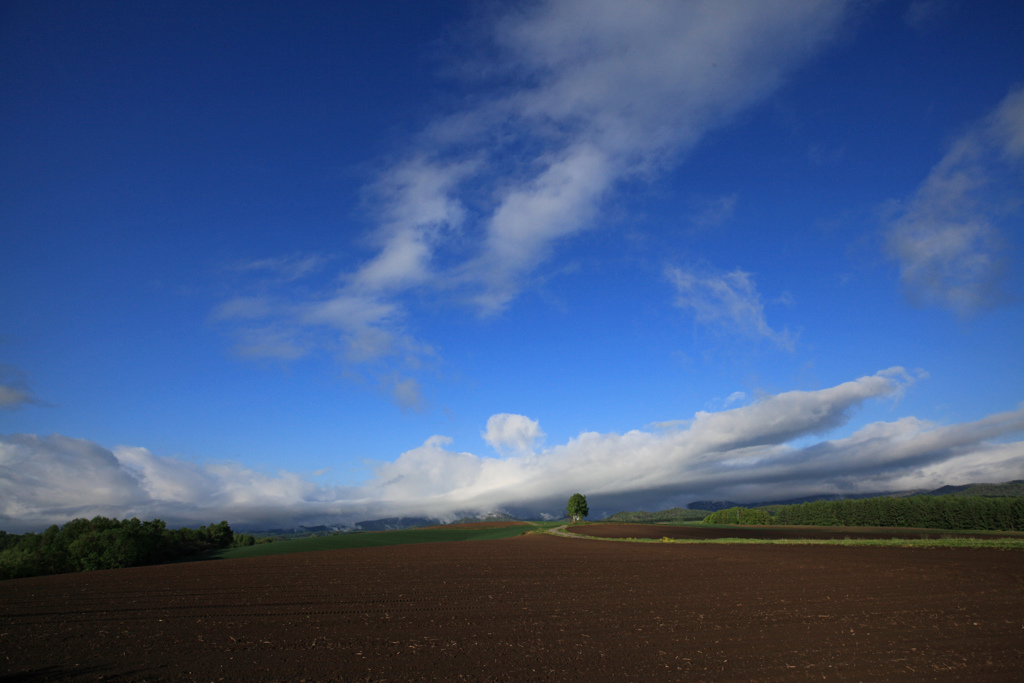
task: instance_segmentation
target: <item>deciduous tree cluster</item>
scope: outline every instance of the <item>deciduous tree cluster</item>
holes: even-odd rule
[[[90,520],[76,519],[60,527],[53,525],[40,534],[32,533],[17,535],[0,531],[0,579],[101,569],[118,568],[161,563],[215,549],[233,546],[235,537],[227,521],[194,529],[168,529],[165,522],[159,519],[143,522],[136,518],[120,520],[98,516]]]

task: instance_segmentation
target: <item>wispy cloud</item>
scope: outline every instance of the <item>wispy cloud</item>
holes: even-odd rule
[[[13,532],[91,515],[158,517],[177,523],[202,523],[227,519],[238,526],[319,522],[347,523],[392,515],[431,515],[450,519],[463,513],[502,510],[523,514],[557,513],[573,491],[585,491],[595,512],[676,504],[710,497],[752,501],[823,492],[851,493],[929,487],[975,481],[1002,481],[1024,477],[1024,441],[1007,440],[1024,430],[1024,406],[968,423],[938,425],[912,417],[868,424],[847,437],[799,447],[789,445],[840,427],[865,401],[898,395],[916,379],[899,367],[816,391],[794,391],[763,397],[748,405],[714,413],[699,412],[690,420],[664,424],[654,431],[634,430],[624,434],[588,432],[542,451],[533,450],[543,435],[537,421],[517,415],[500,414],[489,419],[485,436],[496,447],[508,449],[503,457],[484,457],[451,449],[451,438],[436,435],[391,461],[378,464],[370,481],[354,487],[326,487],[294,473],[263,474],[236,463],[196,463],[155,455],[144,448],[120,447],[111,450],[85,440],[25,435],[0,437],[0,527]]]
[[[402,377],[396,373],[385,379],[385,385],[390,391],[392,397],[396,404],[405,409],[419,412],[425,409],[426,405],[421,386],[415,378],[409,377]]]
[[[710,131],[728,124],[736,114],[768,97],[798,68],[840,32],[849,13],[847,2],[798,0],[779,2],[678,2],[671,0],[625,3],[614,0],[551,0],[508,9],[485,20],[482,29],[490,58],[466,64],[461,72],[477,76],[472,107],[434,119],[412,142],[406,157],[384,169],[366,191],[367,205],[377,224],[369,239],[377,251],[362,264],[340,276],[338,289],[314,294],[299,288],[276,296],[287,303],[272,326],[243,325],[248,335],[267,329],[268,343],[247,343],[245,349],[290,357],[303,344],[281,342],[309,326],[327,325],[338,333],[352,363],[404,355],[421,343],[400,328],[413,299],[438,296],[470,306],[485,315],[498,314],[510,304],[566,240],[600,225],[599,208],[623,181],[651,178],[676,164]],[[223,305],[221,315],[259,312],[259,301],[237,300]],[[703,219],[722,220],[731,210],[736,198],[724,197]],[[305,261],[295,258],[284,265],[301,274]]]
[[[0,385],[0,409],[14,409],[34,402],[31,396],[26,390],[6,385]]]
[[[1024,175],[1021,171],[1024,158],[1024,88],[1010,93],[991,114],[957,139],[943,158],[933,169],[912,198],[900,207],[887,232],[887,249],[890,256],[899,261],[902,280],[908,296],[917,303],[942,306],[965,316],[998,302],[1000,296],[1003,238],[997,224],[1024,203]]]
[[[665,272],[669,280],[675,285],[677,293],[676,306],[693,311],[696,322],[728,332],[755,338],[766,339],[787,350],[793,350],[795,337],[786,330],[778,331],[769,326],[766,320],[762,300],[751,275],[738,269],[727,273],[722,273],[707,269],[668,267]]]
[[[724,406],[728,406],[732,404],[745,401],[747,397],[746,393],[742,391],[736,391],[729,395],[725,400]]]
[[[320,254],[294,254],[289,256],[267,258],[244,262],[236,265],[234,269],[241,272],[263,273],[284,281],[292,281],[304,278],[323,269],[330,259]]]
[[[904,20],[911,29],[920,32],[926,32],[936,27],[942,23],[956,11],[957,0],[913,0],[908,6],[904,15]]]
[[[42,405],[41,401],[33,395],[26,382],[25,373],[14,366],[0,365],[0,410],[14,410],[27,405]]]
[[[732,218],[738,198],[736,192],[703,202],[699,210],[690,216],[690,222],[699,227],[711,227],[720,225]]]

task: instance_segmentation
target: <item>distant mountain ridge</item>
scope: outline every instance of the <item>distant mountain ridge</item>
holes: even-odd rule
[[[504,513],[489,513],[483,516],[463,517],[455,520],[449,524],[465,524],[491,522],[514,521],[522,521],[515,517]]]
[[[971,484],[963,486],[945,486],[929,493],[929,495],[941,495],[948,494],[993,497],[1024,497],[1024,480],[1015,480],[998,484]]]
[[[704,518],[710,511],[706,509],[685,509],[679,507],[653,513],[644,511],[628,512],[620,512],[606,517],[603,521],[647,523],[682,521],[696,521]]]
[[[407,529],[412,527],[431,526],[444,524],[443,521],[435,518],[421,517],[395,517],[373,520],[368,520],[359,522],[353,525],[353,529],[359,531],[387,531]]]
[[[398,517],[364,521],[356,523],[351,530],[359,531],[387,531],[429,526],[440,526],[450,524],[460,524],[501,521],[520,521],[516,518],[505,513],[493,512],[482,516],[462,517],[450,522],[445,522],[437,518],[421,517]]]
[[[266,529],[244,528],[245,532],[257,536],[268,536],[280,538],[297,538],[313,536],[322,536],[337,533],[350,533],[356,531],[383,531],[400,530],[415,527],[439,525],[445,523],[438,519],[425,517],[395,517],[362,521],[350,526],[341,524],[309,526],[302,525],[289,528],[270,528]]]
[[[732,501],[720,501],[704,500],[702,501],[693,501],[687,505],[687,509],[692,510],[699,510],[713,512],[739,506],[741,505]]]

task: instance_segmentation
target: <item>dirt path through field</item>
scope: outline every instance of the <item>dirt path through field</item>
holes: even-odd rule
[[[532,534],[507,540],[427,544],[319,552],[108,571],[0,582],[0,680],[5,681],[301,681],[734,681],[811,680],[1016,681],[1024,667],[1024,553],[992,550],[634,544]]]

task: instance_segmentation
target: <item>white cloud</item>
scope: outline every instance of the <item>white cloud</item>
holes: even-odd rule
[[[0,438],[0,520],[5,530],[16,530],[20,524],[39,526],[66,521],[77,516],[104,514],[110,515],[133,510],[147,501],[148,495],[139,487],[137,478],[122,467],[111,451],[89,441],[58,436],[13,435]]]
[[[498,313],[511,303],[564,241],[599,224],[599,207],[622,181],[651,178],[675,164],[710,131],[727,125],[737,113],[763,100],[843,29],[849,3],[830,0],[742,1],[731,2],[658,0],[624,3],[617,0],[550,0],[502,9],[499,15],[486,15],[482,29],[491,59],[484,65],[479,55],[461,71],[479,74],[469,108],[434,119],[411,143],[405,158],[384,169],[365,194],[369,212],[378,222],[369,239],[376,253],[342,276],[340,289],[326,293],[282,285],[271,311],[260,307],[266,302],[237,299],[221,307],[221,316],[261,316],[273,325],[244,327],[248,336],[263,328],[274,332],[265,343],[245,343],[248,352],[290,357],[317,338],[299,332],[324,325],[340,334],[350,363],[384,362],[422,344],[399,328],[410,303],[439,295],[467,302],[484,315]],[[294,257],[282,265],[272,259],[257,263],[303,275],[305,260]],[[725,196],[702,220],[724,220],[736,199]],[[335,340],[329,336],[316,344],[329,347]]]
[[[665,274],[675,286],[677,293],[676,306],[692,310],[698,323],[755,338],[766,338],[784,349],[793,350],[794,338],[787,330],[778,331],[770,327],[766,321],[763,303],[751,275],[738,269],[727,273],[718,273],[707,269],[703,270],[668,267]]]
[[[474,488],[478,485],[486,461],[469,453],[457,453],[444,448],[453,441],[448,437],[435,435],[427,439],[422,446],[403,453],[393,462],[380,464],[375,470],[376,479],[366,485],[367,492],[373,499],[390,501],[419,500],[432,513],[438,510],[438,501],[450,500],[452,492]],[[416,507],[402,504],[405,511]]]
[[[10,531],[37,529],[52,524],[61,524],[73,518],[95,516],[160,518],[176,524],[204,524],[224,519],[270,525],[280,521],[321,517],[334,501],[351,496],[342,488],[317,486],[297,474],[284,472],[272,477],[235,463],[198,464],[169,457],[156,456],[143,447],[118,447],[111,450],[85,440],[59,436],[12,435],[0,437],[0,528]]]
[[[308,325],[323,325],[338,331],[345,346],[348,359],[354,362],[363,362],[393,354],[397,336],[393,331],[394,323],[400,314],[398,307],[376,294],[342,290],[330,298],[321,301],[311,302],[298,309],[297,323]]]
[[[457,232],[465,217],[465,210],[460,200],[452,195],[458,183],[466,177],[475,166],[471,161],[444,163],[417,157],[389,169],[369,191],[381,223],[374,238],[381,251],[351,276],[352,289],[362,292],[392,291],[415,286],[434,278],[430,262],[436,245]]]
[[[961,315],[971,314],[998,301],[1000,297],[1001,256],[1003,239],[997,224],[1013,208],[1024,202],[1024,180],[1019,163],[1024,155],[1024,90],[1018,89],[1007,96],[994,112],[955,141],[941,161],[935,166],[912,198],[901,207],[887,229],[887,249],[890,256],[899,261],[902,281],[909,297],[915,302],[945,307]]]
[[[509,452],[521,454],[532,452],[538,442],[542,441],[545,435],[541,430],[538,422],[522,415],[503,413],[491,416],[488,420],[485,431],[482,435],[486,442],[499,453],[505,453]]]
[[[725,401],[725,406],[728,406],[734,403],[745,401],[747,396],[745,392],[741,391],[736,391],[738,392],[734,392],[727,397]]]
[[[567,237],[583,228],[592,218],[603,195],[614,178],[611,163],[603,151],[587,144],[581,144],[545,162],[545,167],[535,178],[508,189],[487,223],[487,236],[481,255],[461,268],[463,279],[482,289],[473,299],[482,310],[489,313],[501,310],[518,292],[522,277],[546,257],[555,240]]]
[[[486,310],[499,310],[517,294],[524,277],[547,257],[555,242],[592,226],[596,209],[618,180],[649,175],[669,166],[712,129],[726,125],[736,113],[769,95],[788,73],[821,47],[838,29],[845,14],[845,3],[809,2],[723,4],[711,2],[660,2],[626,3],[599,0],[537,3],[530,11],[509,13],[498,21],[494,37],[503,57],[500,67],[528,84],[476,112],[476,133],[492,131],[540,150],[519,159],[519,172],[504,187],[490,216],[483,221],[485,238],[481,255],[469,263],[470,283],[483,289],[473,299]],[[465,126],[464,115],[436,124],[435,130]],[[449,129],[444,139],[460,139]]]
[[[531,450],[543,435],[535,421],[518,415],[498,415],[489,420],[485,436],[491,444],[515,449],[504,457],[483,457],[450,449],[451,439],[436,435],[392,461],[378,464],[370,481],[355,487],[324,487],[294,473],[263,474],[235,463],[195,463],[155,455],[143,448],[120,447],[110,450],[90,442],[58,436],[17,435],[0,437],[0,528],[16,532],[91,515],[158,517],[173,523],[205,523],[227,519],[237,527],[318,522],[349,523],[386,516],[431,515],[451,519],[462,514],[503,509],[521,514],[557,513],[573,491],[585,492],[595,513],[716,497],[751,502],[824,492],[856,493],[1024,478],[1024,441],[1007,440],[1024,430],[1024,406],[968,423],[937,425],[910,416],[864,426],[845,438],[793,446],[846,423],[851,412],[867,400],[896,396],[915,380],[900,367],[820,390],[788,392],[762,398],[749,405],[662,425],[657,431],[634,430],[623,434],[589,432],[537,453]]]
[[[733,3],[660,1],[624,4],[615,0],[575,0],[537,4],[534,12],[509,14],[498,24],[497,39],[515,73],[531,84],[507,98],[517,114],[534,122],[550,135],[594,145],[610,157],[621,158],[625,169],[636,163],[647,164],[668,161],[712,128],[723,125],[739,110],[761,99],[778,87],[789,71],[815,53],[835,32],[845,15],[846,3],[828,2]]]

